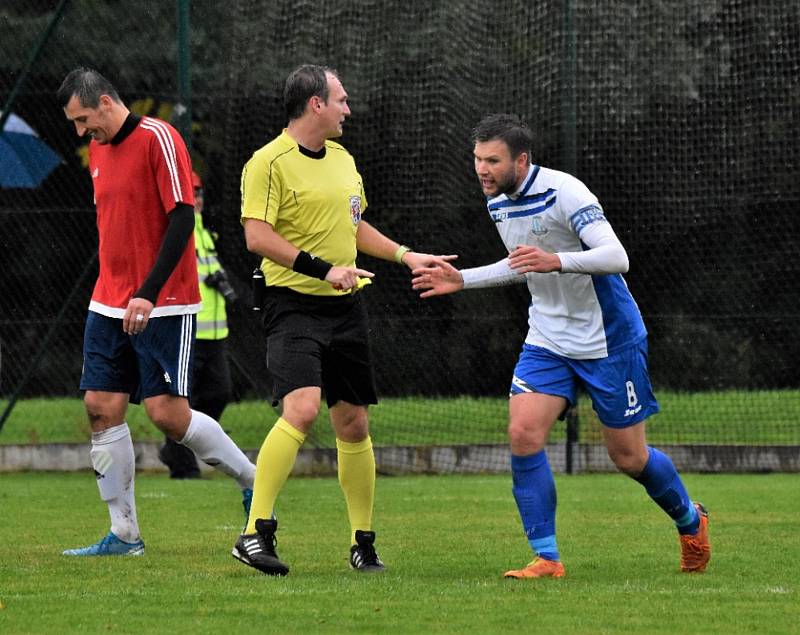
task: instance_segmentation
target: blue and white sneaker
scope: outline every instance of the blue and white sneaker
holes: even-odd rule
[[[248,521],[252,502],[253,492],[252,488],[246,488],[242,490],[242,504],[244,509],[245,519],[245,523],[249,522]]]
[[[98,542],[92,545],[86,547],[67,550],[63,551],[63,555],[72,556],[139,556],[144,555],[144,544],[142,540],[131,543],[125,542],[118,538],[113,532],[109,531],[109,533]]]
[[[253,491],[251,488],[246,488],[242,490],[242,503],[244,510],[245,519],[245,523],[244,527],[242,531],[244,533],[248,522],[252,503]],[[274,512],[271,516],[272,521],[277,519],[277,518]]]

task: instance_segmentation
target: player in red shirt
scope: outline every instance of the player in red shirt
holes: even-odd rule
[[[212,418],[191,409],[188,402],[196,322],[200,299],[193,241],[194,218],[191,161],[183,139],[169,123],[150,117],[138,117],[129,112],[111,83],[94,70],[79,67],[68,74],[56,94],[68,120],[73,123],[79,136],[89,135],[89,166],[94,188],[99,240],[99,274],[90,303],[84,338],[84,363],[80,386],[92,429],[91,458],[102,500],[108,504],[112,527],[106,536],[91,546],[64,551],[65,556],[141,555],[145,552],[137,520],[134,493],[135,458],[130,434],[125,418],[128,402],[143,403],[148,416],[163,433],[193,450],[200,458],[234,478],[242,488],[246,514],[252,494],[255,467]]]

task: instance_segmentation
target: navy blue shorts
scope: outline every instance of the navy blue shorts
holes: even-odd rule
[[[640,422],[659,411],[659,407],[653,392],[647,368],[648,347],[646,339],[605,358],[585,360],[577,360],[565,357],[543,348],[525,344],[514,371],[510,393],[512,395],[528,392],[536,392],[564,397],[572,406],[576,401],[577,386],[580,381],[590,395],[594,409],[603,425],[613,428],[625,428]]]
[[[83,355],[83,369],[80,384],[81,391],[88,390],[125,393],[130,394],[130,402],[137,404],[143,399],[163,394],[189,397],[193,360],[193,352],[196,327],[196,315],[163,316],[149,319],[146,329],[137,335],[128,335],[123,331],[121,318],[111,318],[89,310],[85,327]]]

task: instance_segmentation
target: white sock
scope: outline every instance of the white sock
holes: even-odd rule
[[[92,435],[91,461],[94,468],[101,499],[107,503],[111,520],[111,530],[117,537],[126,542],[135,542],[141,539],[137,518],[134,493],[135,457],[132,441],[127,423],[123,423]]]
[[[218,422],[202,412],[191,410],[191,419],[186,434],[179,442],[188,447],[196,453],[203,461],[235,479],[243,489],[253,487],[255,475],[255,467],[224,431]]]

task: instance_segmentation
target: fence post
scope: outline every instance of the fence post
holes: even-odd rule
[[[566,426],[565,459],[565,470],[567,474],[574,474],[578,469],[576,458],[579,440],[579,419],[577,403],[569,408],[565,416]]]
[[[576,147],[577,105],[576,88],[577,62],[577,38],[575,26],[575,11],[574,0],[564,0],[564,14],[563,18],[564,46],[561,69],[561,130],[562,170],[574,175],[577,166]]]
[[[177,31],[178,57],[177,61],[178,99],[176,110],[177,118],[176,127],[183,138],[187,148],[191,153],[192,147],[191,60],[190,25],[190,11],[189,0],[178,0],[178,27]]]
[[[577,110],[576,101],[577,43],[575,24],[575,0],[564,0],[563,29],[564,36],[561,72],[561,161],[563,170],[574,175],[577,169],[576,144]],[[579,435],[579,419],[576,403],[566,413],[566,425],[565,468],[567,474],[572,474],[576,471],[575,451],[578,445]]]

